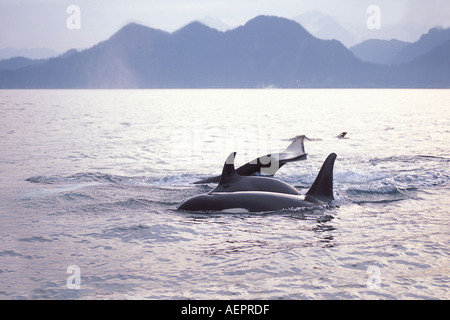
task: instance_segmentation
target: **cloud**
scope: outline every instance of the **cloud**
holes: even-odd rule
[[[409,0],[406,10],[403,23],[409,25],[419,26],[428,28],[436,26],[450,27],[450,1],[446,0],[430,0],[426,1],[418,0]]]

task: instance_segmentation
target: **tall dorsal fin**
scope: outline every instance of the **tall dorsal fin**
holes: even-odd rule
[[[307,197],[311,197],[316,200],[325,201],[330,201],[334,200],[333,189],[333,172],[334,164],[337,156],[335,153],[331,153],[324,162],[321,169],[316,178],[313,184],[309,190],[306,195]]]
[[[232,152],[228,157],[225,162],[220,179],[219,185],[225,184],[230,182],[234,177],[238,176],[235,170],[234,163],[236,152]]]

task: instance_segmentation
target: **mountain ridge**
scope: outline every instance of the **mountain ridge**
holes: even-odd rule
[[[412,43],[397,40],[397,39],[386,40],[378,39],[368,39],[350,48],[350,51],[357,57],[364,61],[380,64],[391,64],[392,59],[403,49]]]
[[[323,40],[316,38],[297,22],[284,18],[272,16],[258,16],[241,26],[231,30],[219,31],[196,21],[189,24],[172,33],[134,23],[127,24],[106,40],[99,43],[88,49],[49,59],[43,64],[27,66],[16,70],[0,71],[0,88],[234,88],[238,87],[249,88],[274,87],[291,88],[312,87],[316,88],[339,87],[404,87],[421,85],[426,87],[428,84],[418,80],[420,67],[415,64],[427,65],[425,61],[416,62],[409,71],[407,66],[389,68],[360,60],[340,42],[335,40]],[[450,86],[450,81],[439,85]],[[442,55],[436,54],[444,62]]]
[[[405,47],[393,57],[389,63],[392,64],[401,64],[411,62],[416,59],[444,43],[450,40],[450,28],[447,29],[439,27],[430,29],[427,33],[422,35],[419,40]]]

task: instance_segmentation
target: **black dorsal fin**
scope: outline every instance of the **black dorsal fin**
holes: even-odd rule
[[[232,152],[228,157],[225,162],[220,179],[219,185],[221,185],[229,183],[233,178],[237,176],[234,165],[234,161],[236,154],[236,152]]]
[[[316,200],[327,202],[334,200],[333,189],[333,172],[334,164],[337,156],[335,153],[331,153],[324,162],[321,169],[316,178],[312,186],[306,194],[307,198],[311,197]]]

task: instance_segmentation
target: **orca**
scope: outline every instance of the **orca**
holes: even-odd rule
[[[295,208],[310,208],[329,204],[334,200],[333,189],[333,171],[336,158],[336,153],[331,153],[324,162],[313,184],[304,197],[297,194],[267,191],[234,191],[230,192],[218,191],[212,191],[206,194],[195,196],[183,202],[177,210],[196,212],[200,211],[205,212],[267,212]],[[232,188],[233,182],[242,183],[234,168],[228,162],[234,159],[234,152],[228,158],[224,166],[220,180]]]
[[[230,154],[225,163],[223,169],[218,186],[209,192],[209,194],[220,192],[254,191],[263,191],[298,195],[298,190],[286,183],[273,177],[257,176],[239,176],[234,167],[234,161],[236,154],[236,152]]]
[[[346,139],[347,132],[344,132],[340,133],[337,137],[337,138],[342,139]]]
[[[307,154],[305,151],[304,145],[305,135],[301,135],[294,138],[293,142],[283,151],[279,153],[265,155],[251,161],[236,169],[236,173],[241,176],[250,176],[255,175],[270,176],[274,176],[278,170],[288,162],[293,162],[307,159]],[[215,176],[199,181],[193,183],[198,184],[219,183],[222,176]]]

